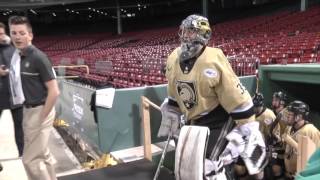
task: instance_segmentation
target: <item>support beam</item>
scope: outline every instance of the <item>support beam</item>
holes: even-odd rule
[[[122,34],[122,29],[121,18],[121,14],[119,0],[116,1],[117,5],[117,34],[120,35]]]
[[[306,11],[308,7],[308,0],[301,0],[300,12],[301,11]]]
[[[208,18],[208,0],[202,0],[202,12],[203,16],[204,16]]]

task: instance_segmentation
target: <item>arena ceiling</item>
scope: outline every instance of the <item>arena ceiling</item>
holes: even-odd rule
[[[7,22],[8,18],[13,15],[27,15],[33,23],[44,27],[43,29],[54,27],[60,29],[66,27],[61,25],[75,26],[77,27],[81,25],[102,28],[101,23],[106,30],[109,27],[117,27],[118,10],[120,10],[120,14],[122,21],[123,29],[135,29],[153,26],[167,26],[179,24],[182,18],[190,14],[202,14],[202,0],[0,0],[0,22]],[[300,1],[298,0],[208,0],[209,17],[211,22],[217,23],[234,16],[232,13],[237,13],[244,16],[247,9],[240,11],[235,11],[229,8],[253,6],[253,2],[258,2],[263,3],[267,2]]]
[[[166,14],[167,12],[174,11],[179,12],[179,8],[182,11],[187,9],[187,5],[190,9],[195,2],[200,8],[201,1],[197,0],[4,0],[0,2],[0,17],[5,18],[12,15],[19,14],[26,14],[34,18],[38,16],[42,18],[45,16],[48,18],[52,18],[59,17],[67,18],[70,16],[76,16],[80,18],[92,19],[104,17],[107,18],[116,18],[117,14],[117,7],[121,8],[121,16],[124,18],[130,18],[140,16],[145,16],[150,13],[155,14],[159,14],[161,13]]]
[[[0,7],[1,9],[5,8],[20,9],[30,8],[39,7],[49,6],[56,5],[62,5],[87,2],[97,1],[95,0],[1,0],[0,3]]]
[[[0,8],[30,8],[30,7],[34,8],[38,6],[39,7],[50,6],[59,5],[63,5],[76,4],[90,2],[93,4],[102,4],[111,8],[117,6],[118,3],[122,6],[134,6],[138,4],[155,5],[160,4],[164,4],[188,1],[189,0],[1,0],[0,3]]]

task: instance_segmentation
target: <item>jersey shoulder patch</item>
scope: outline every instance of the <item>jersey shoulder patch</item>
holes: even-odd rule
[[[215,69],[209,68],[206,69],[205,68],[203,72],[206,77],[210,78],[214,78],[218,76],[218,73]]]

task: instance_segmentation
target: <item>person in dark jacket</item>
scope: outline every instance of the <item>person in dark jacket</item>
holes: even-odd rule
[[[9,74],[9,70],[12,56],[15,50],[15,47],[11,45],[10,40],[10,39],[6,34],[5,30],[6,26],[2,23],[0,21],[0,118],[4,109],[10,109],[13,118],[15,134],[15,140],[18,148],[19,156],[19,157],[22,156],[24,144],[23,135],[22,121],[23,117],[23,110],[22,105],[14,105],[11,101],[10,85]]]

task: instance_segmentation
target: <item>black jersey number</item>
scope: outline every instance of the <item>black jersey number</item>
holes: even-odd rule
[[[240,82],[237,84],[237,88],[239,88],[241,92],[241,94],[244,94],[246,90],[246,89]]]

